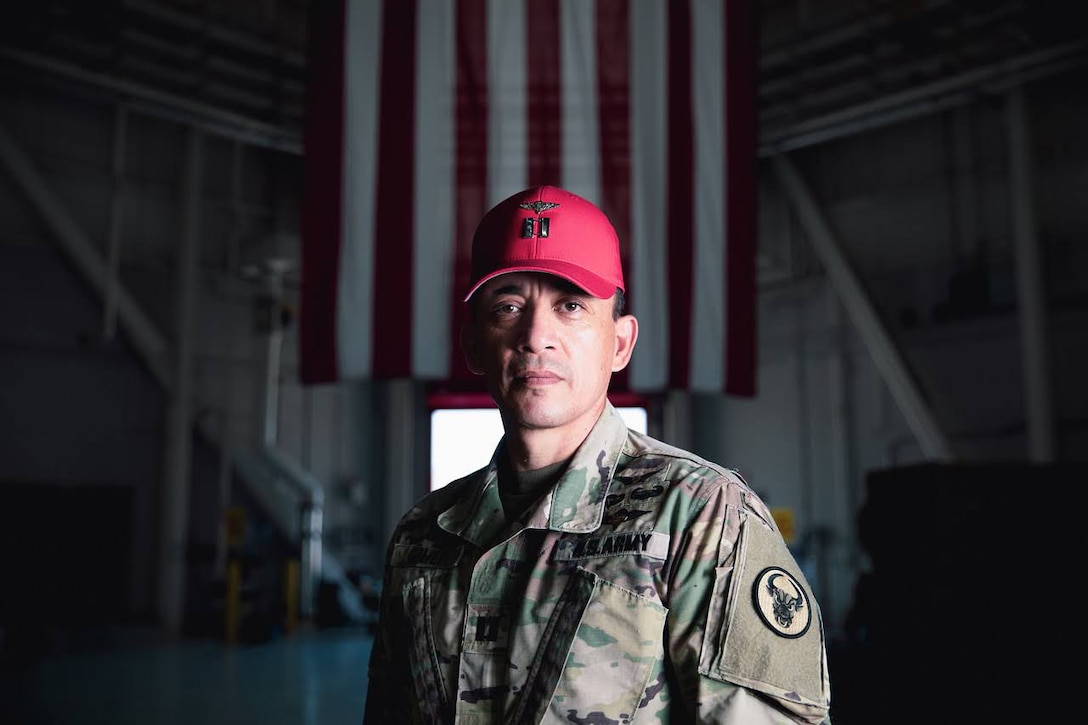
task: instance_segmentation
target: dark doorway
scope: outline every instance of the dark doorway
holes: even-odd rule
[[[4,575],[0,592],[0,624],[4,654],[8,657],[33,657],[57,648],[68,648],[96,630],[125,618],[131,550],[131,491],[128,487],[72,485],[0,483],[0,571]]]

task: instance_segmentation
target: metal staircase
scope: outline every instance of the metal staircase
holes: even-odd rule
[[[300,549],[299,611],[303,618],[313,617],[319,583],[323,580],[337,585],[339,603],[347,616],[361,621],[366,617],[358,588],[349,580],[335,553],[323,547],[324,490],[320,482],[277,449],[267,433],[262,437],[263,444],[250,449],[227,446],[222,433],[207,421],[216,418],[205,409],[198,415],[191,412],[188,417],[190,434],[200,435],[226,457],[233,472],[284,536]],[[133,349],[170,398],[178,386],[170,344],[135,297],[126,290],[117,277],[114,266],[100,254],[73,214],[53,191],[50,184],[3,126],[0,124],[0,164],[23,193],[55,239],[60,249],[116,318]],[[275,396],[277,387],[279,339],[273,333],[270,338],[265,396]],[[259,422],[266,431],[274,427],[268,419]]]

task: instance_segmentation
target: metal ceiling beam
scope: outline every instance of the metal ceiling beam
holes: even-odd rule
[[[0,55],[16,61],[32,69],[49,72],[119,96],[130,101],[129,110],[171,121],[221,137],[237,140],[254,146],[270,148],[298,155],[302,154],[303,147],[300,135],[209,104],[199,102],[146,85],[102,73],[86,70],[75,65],[44,56],[8,48],[0,48]]]
[[[845,307],[906,421],[928,459],[940,461],[952,459],[952,451],[949,442],[919,389],[897,347],[885,328],[806,184],[787,155],[779,154],[773,157],[774,170],[786,196],[800,220],[833,288]]]
[[[203,33],[212,41],[286,64],[298,69],[304,69],[306,62],[305,52],[297,51],[267,41],[252,33],[245,33],[208,20],[202,16],[175,9],[163,4],[144,0],[124,0],[123,5],[125,9],[160,23],[166,24],[183,31],[193,33]]]
[[[1077,42],[1014,58],[900,92],[887,95],[828,114],[803,121],[781,129],[761,132],[758,156],[767,158],[786,152],[920,117],[968,103],[983,92],[992,93],[1002,92],[1028,81],[1078,68],[1088,63],[1088,42]]]
[[[0,160],[16,183],[23,191],[81,274],[104,299],[110,294],[123,328],[152,373],[167,392],[173,388],[173,378],[170,368],[170,354],[168,342],[160,333],[149,316],[145,314],[137,302],[119,282],[114,282],[110,291],[111,276],[107,266],[91,241],[4,127],[0,125]]]
[[[935,113],[971,102],[980,93],[998,93],[1028,81],[1078,68],[1088,63],[1088,42],[1080,41],[1007,59],[957,75],[846,107],[833,112],[774,129],[761,122],[759,156],[764,158]],[[196,128],[214,135],[299,155],[304,152],[300,133],[253,119],[245,115],[109,74],[94,72],[54,58],[9,48],[0,48],[0,54],[31,68],[56,74],[118,95],[130,101],[132,110]],[[775,112],[773,108],[762,110],[764,119]]]
[[[189,455],[182,436],[187,435],[187,421],[194,422],[205,439],[221,446],[222,431],[216,431],[205,418],[193,415],[189,401],[192,396],[190,376],[180,358],[174,357],[170,345],[132,295],[116,280],[94,245],[4,127],[0,124],[0,163],[23,191],[77,269],[103,299],[108,298],[126,335],[153,375],[173,401],[170,438],[166,448],[173,453],[166,470],[172,503],[162,512],[169,526],[162,526],[164,550],[160,582],[160,614],[170,630],[178,627],[179,601],[183,585],[177,578],[178,527],[184,528],[183,498],[186,489],[181,462]],[[340,583],[340,600],[357,619],[363,615],[358,596],[342,590],[352,587],[335,556],[328,552],[323,557],[319,554],[315,565],[309,556],[305,562],[303,604],[305,613],[312,613],[315,577],[325,576]],[[309,474],[287,463],[273,448],[265,446],[259,451],[276,469],[290,487],[291,502],[323,500],[323,492]],[[224,446],[250,489],[268,498],[273,492],[260,490],[268,478],[253,476],[252,469],[241,466],[238,451],[230,451]],[[191,268],[195,263],[197,240],[192,238],[194,228],[190,223],[182,241],[186,249],[187,287],[195,283]],[[187,215],[194,214],[195,183],[193,170],[186,180]],[[178,356],[192,343],[183,339],[179,345]],[[314,543],[303,541],[303,551],[310,552]],[[191,307],[191,299],[180,306]],[[283,528],[290,535],[292,528]]]

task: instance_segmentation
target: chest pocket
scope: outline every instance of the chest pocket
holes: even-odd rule
[[[440,631],[457,612],[453,602],[458,600],[457,593],[461,588],[460,581],[461,575],[458,568],[463,554],[463,546],[457,545],[439,548],[414,544],[397,544],[393,552],[393,578],[390,583],[393,590],[400,592],[408,627],[412,632],[433,631],[436,626]]]
[[[511,721],[515,723],[539,722],[543,719],[566,722],[613,721],[620,722],[632,719],[651,677],[662,668],[663,656],[663,632],[667,609],[659,603],[611,583],[584,569],[578,569],[572,575],[539,645],[525,689]]]
[[[447,605],[451,588],[456,586],[456,572],[463,550],[460,546],[443,549],[413,545],[396,545],[392,555],[393,578],[392,585],[400,590],[405,626],[398,634],[399,649],[407,655],[413,686],[424,721],[435,722],[448,720],[452,711],[450,692],[453,687],[451,680],[455,675],[449,666],[441,664],[450,660],[442,651],[451,640],[442,633],[450,623],[450,610]]]

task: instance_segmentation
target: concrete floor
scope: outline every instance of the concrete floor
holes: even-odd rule
[[[86,646],[83,651],[55,652],[6,666],[0,686],[0,722],[4,725],[232,725],[361,725],[367,688],[367,666],[372,640],[363,628],[300,631],[261,643],[229,646],[213,639],[169,643],[129,636],[122,645]]]

